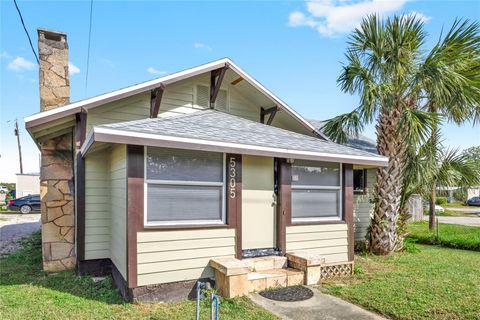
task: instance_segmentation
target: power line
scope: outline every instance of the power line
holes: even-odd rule
[[[39,64],[39,60],[37,54],[34,49],[29,33],[25,25],[23,17],[16,1],[17,0],[13,0],[14,3],[17,11],[19,15],[23,28],[28,38],[29,43],[32,51],[35,57],[38,64]]]
[[[85,84],[85,95],[87,94],[88,78],[89,70],[90,50],[91,40],[92,20],[93,4],[93,0],[91,0],[90,5],[90,12],[89,31],[88,40],[87,59],[86,71]]]

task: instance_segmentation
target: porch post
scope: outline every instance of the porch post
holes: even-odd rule
[[[287,163],[286,159],[277,159],[278,167],[278,189],[277,212],[277,246],[283,256],[286,254],[286,226],[291,224],[291,164]]]
[[[348,235],[348,261],[354,261],[354,226],[353,203],[354,199],[353,186],[353,164],[343,164],[342,167],[343,172],[342,179],[342,198],[343,218],[346,223],[348,227],[347,235]]]
[[[133,288],[137,287],[137,231],[143,227],[144,207],[144,147],[135,145],[127,145],[127,203],[127,277],[127,284],[128,288]]]
[[[226,154],[226,160],[227,164],[226,168],[227,186],[226,198],[227,204],[227,224],[231,227],[236,229],[235,234],[236,232],[235,249],[237,260],[242,258],[242,154]]]

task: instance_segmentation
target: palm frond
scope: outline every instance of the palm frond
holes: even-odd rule
[[[357,108],[351,112],[340,115],[326,121],[326,122],[322,129],[325,134],[331,139],[336,142],[342,144],[347,142],[349,138],[356,137],[363,131],[365,123],[360,110]]]
[[[398,129],[405,134],[405,140],[409,145],[414,146],[419,146],[426,142],[430,137],[431,134],[441,120],[441,114],[423,111],[424,110],[412,109],[406,109],[403,113],[401,118],[398,124]]]

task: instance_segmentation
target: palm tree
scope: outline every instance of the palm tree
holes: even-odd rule
[[[440,142],[434,145],[430,144],[431,140],[419,148],[416,154],[412,154],[407,163],[405,179],[404,202],[413,193],[419,193],[430,200],[430,206],[434,206],[436,198],[436,190],[440,187],[461,187],[465,188],[480,184],[480,168],[474,160],[465,153],[458,150],[445,148],[437,135],[434,140]],[[435,211],[433,211],[433,218],[435,218]],[[432,154],[435,157],[432,162]]]
[[[324,132],[335,141],[344,143],[348,136],[357,136],[363,129],[366,124],[376,122],[377,148],[379,154],[388,157],[389,161],[386,167],[378,169],[375,187],[375,205],[370,234],[372,252],[379,254],[389,254],[402,245],[402,239],[398,237],[397,224],[404,187],[404,175],[410,148],[417,148],[433,136],[443,118],[438,112],[450,110],[445,107],[454,102],[456,107],[451,109],[459,112],[459,122],[464,121],[469,112],[478,112],[478,106],[471,97],[478,97],[480,43],[478,23],[455,22],[451,29],[428,54],[424,54],[425,37],[424,24],[420,19],[413,15],[396,16],[392,19],[380,20],[373,14],[364,19],[359,27],[350,36],[346,57],[347,61],[338,80],[339,85],[344,92],[360,95],[360,104],[356,109],[349,113],[330,119],[324,127]],[[456,115],[451,119],[457,120]]]

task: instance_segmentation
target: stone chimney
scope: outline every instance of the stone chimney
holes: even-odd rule
[[[56,272],[74,268],[76,263],[75,247],[74,180],[74,170],[73,127],[66,133],[64,129],[56,136],[54,126],[50,138],[41,142],[41,169],[40,182],[42,237],[43,269],[48,272]],[[42,29],[38,29],[38,49],[40,61],[39,81],[40,97],[40,111],[47,111],[69,103],[70,91],[68,68],[68,47],[65,33]]]
[[[70,91],[68,59],[68,51],[67,36],[65,33],[38,28],[38,48],[40,64],[39,80],[40,90],[40,111],[44,111],[59,107],[69,103],[70,97]]]

